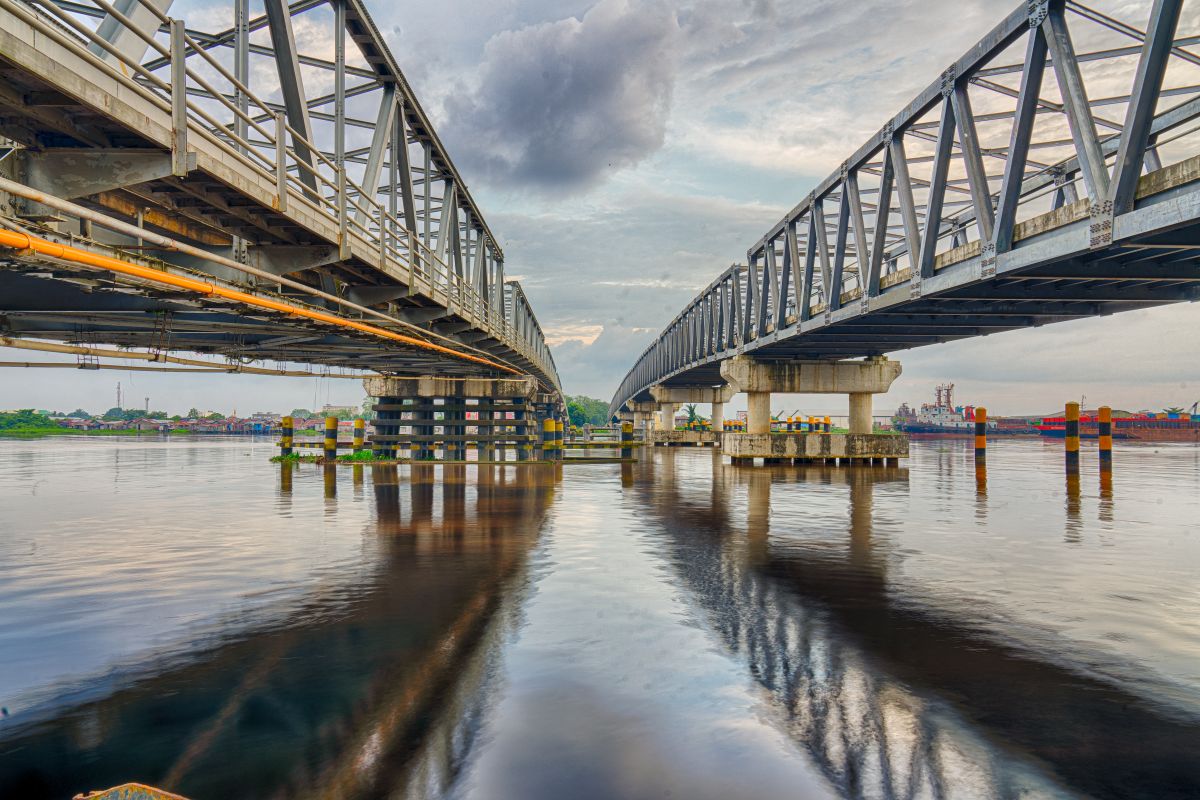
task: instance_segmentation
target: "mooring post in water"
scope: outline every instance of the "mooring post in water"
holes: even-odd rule
[[[336,460],[337,450],[338,419],[332,415],[325,418],[324,441],[324,458],[328,461]]]
[[[542,421],[541,446],[541,452],[539,455],[539,460],[551,460],[553,456],[554,422],[551,417],[545,417]]]
[[[1101,473],[1112,473],[1112,423],[1111,408],[1107,406],[1101,406],[1098,411],[1098,419],[1097,423],[1099,450],[1099,461]]]
[[[1064,429],[1065,437],[1065,464],[1067,473],[1079,473],[1079,427],[1080,405],[1074,401],[1066,404]]]
[[[565,422],[561,419],[555,420],[555,456],[556,460],[560,460],[564,457],[565,431]]]
[[[623,459],[632,459],[633,423],[624,421],[621,425],[620,436],[621,446],[620,457]]]
[[[823,433],[831,433],[831,419],[828,415],[823,418]]]
[[[986,449],[987,445],[986,438],[987,416],[987,410],[983,407],[975,408],[975,434],[974,438],[975,456],[975,462],[977,466],[986,463]]]
[[[353,452],[357,454],[364,449],[365,433],[365,420],[362,418],[355,418],[353,426]]]
[[[292,455],[293,449],[293,439],[294,433],[292,416],[284,416],[281,421],[280,455],[285,457]]]

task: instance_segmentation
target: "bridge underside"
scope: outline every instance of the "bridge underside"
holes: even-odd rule
[[[354,335],[329,325],[303,320],[282,312],[245,313],[236,305],[180,292],[131,287],[86,271],[73,271],[58,264],[51,268],[10,260],[0,264],[0,335],[63,341],[87,346],[100,344],[160,351],[183,351],[224,356],[231,365],[266,360],[303,363],[390,373],[464,375],[490,374],[488,370],[463,359],[413,347],[384,347],[375,337]],[[534,368],[520,357],[508,354],[515,364],[533,373]],[[447,325],[468,326],[450,313],[442,318]],[[485,348],[489,342],[476,340],[476,347]],[[435,313],[447,314],[444,309],[435,309]]]
[[[206,31],[166,15],[170,0],[140,0],[121,14],[105,3],[42,4],[17,0],[0,4],[0,233],[9,238],[0,249],[0,335],[215,354],[237,363],[266,359],[404,374],[478,375],[530,374],[556,395],[560,384],[544,336],[519,283],[505,278],[503,253],[361,0],[332,3],[264,0],[261,15],[227,9],[235,27]],[[329,31],[335,53],[309,52],[293,32],[293,20]],[[21,235],[83,251],[83,262],[12,242]],[[93,255],[156,271],[148,280],[85,263]],[[182,289],[179,280],[221,287],[216,293]],[[324,93],[305,94],[305,80]]]

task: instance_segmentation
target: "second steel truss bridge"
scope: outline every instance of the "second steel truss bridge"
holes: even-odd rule
[[[1138,13],[1126,5],[1111,12],[1068,0],[1032,0],[1022,3],[950,65],[749,248],[746,263],[723,271],[673,319],[638,359],[612,398],[611,415],[632,402],[649,402],[651,387],[709,387],[722,385],[721,363],[740,354],[766,361],[851,359],[877,356],[911,347],[1200,298],[1200,69],[1198,9],[1179,0],[1157,0]]]

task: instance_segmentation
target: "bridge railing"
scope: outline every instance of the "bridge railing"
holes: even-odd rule
[[[1189,182],[1200,147],[1200,57],[1186,47],[1200,43],[1200,35],[1177,36],[1182,3],[1156,0],[1139,20],[1125,6],[1108,14],[1073,0],[1032,0],[1019,6],[885,124],[748,250],[746,264],[729,268],[684,308],[640,357],[613,398],[612,412],[654,383],[706,361],[853,318],[948,287],[951,274],[964,281],[961,267],[979,265],[971,279],[987,279],[1048,256],[1033,240],[1044,233],[1076,224],[1086,228],[1084,251],[1111,246],[1122,216],[1134,212],[1135,200]]]
[[[330,0],[338,27],[336,61],[318,64],[335,74],[334,153],[327,153],[317,144],[303,95],[304,114],[295,118],[286,102],[268,100],[251,89],[245,51],[235,52],[232,69],[210,52],[240,37],[239,48],[249,48],[249,28],[270,26],[267,20],[240,20],[236,31],[210,34],[193,30],[164,12],[169,2],[142,0],[119,6],[104,0],[66,4],[50,0],[0,0],[0,7],[113,78],[170,119],[172,162],[177,177],[187,176],[190,154],[202,140],[245,174],[276,188],[275,207],[281,213],[317,214],[334,225],[341,257],[363,259],[390,277],[433,300],[504,343],[542,371],[557,388],[558,379],[539,327],[532,338],[520,335],[504,311],[503,257],[449,162],[437,166],[430,159],[431,154],[444,156],[431,129],[423,132],[432,141],[425,144],[426,165],[423,169],[424,235],[419,230],[410,174],[401,175],[384,192],[377,183],[385,166],[394,175],[408,168],[406,150],[416,128],[395,115],[405,110],[378,74],[347,63],[345,47],[347,13],[354,12],[360,25],[374,31],[364,9],[352,0]],[[346,99],[378,90],[384,91],[381,119],[387,103],[398,137],[376,138],[359,181],[348,175],[348,164],[363,157],[346,148]],[[445,185],[445,197],[435,205],[430,185],[436,178]],[[423,114],[409,96],[406,108],[423,122]],[[347,89],[346,75],[369,79]],[[400,215],[397,182],[407,189]],[[293,12],[279,0],[265,0],[271,6]],[[292,39],[290,56],[299,58]],[[387,78],[403,85],[398,73]],[[303,4],[302,11],[322,3]]]

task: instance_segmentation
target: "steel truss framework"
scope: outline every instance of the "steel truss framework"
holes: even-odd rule
[[[1033,0],[1023,3],[939,76],[748,250],[748,264],[731,266],[686,306],[637,360],[613,397],[610,414],[631,400],[647,400],[652,385],[717,385],[720,361],[743,352],[766,358],[836,359],[869,356],[960,338],[1196,298],[1199,291],[1200,210],[1200,57],[1189,49],[1200,37],[1181,33],[1181,24],[1199,28],[1195,6],[1185,15],[1182,0],[1155,0],[1140,20],[1130,21],[1069,0]]]
[[[10,178],[54,198],[65,199],[214,253],[246,270],[148,247],[143,242],[25,200],[21,213],[5,222],[46,238],[143,262],[170,272],[201,273],[247,291],[301,299],[315,307],[361,316],[363,307],[386,315],[385,327],[479,354],[535,375],[557,393],[559,380],[539,324],[518,283],[505,278],[504,254],[361,0],[247,0],[234,0],[205,16],[229,24],[200,27],[167,16],[172,0],[0,0],[0,102],[1,170]],[[400,372],[416,369],[479,373],[478,364],[332,333],[329,329],[204,301],[180,302],[180,295],[97,275],[63,263],[16,257],[0,271],[0,295],[43,298],[35,303],[0,302],[10,332],[64,338],[150,347],[145,322],[153,314],[170,316],[173,343],[238,359],[273,358]]]

